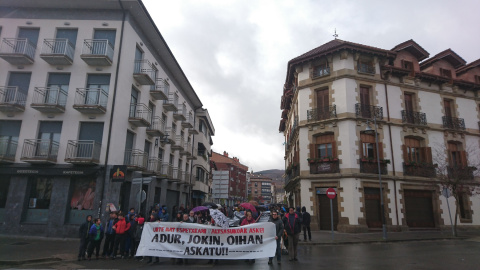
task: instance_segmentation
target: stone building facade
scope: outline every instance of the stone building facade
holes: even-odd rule
[[[469,172],[462,176],[467,183],[475,185],[479,183],[478,170],[474,167],[479,163],[480,123],[480,101],[478,94],[480,87],[480,59],[469,64],[450,48],[430,58],[429,53],[413,40],[406,41],[389,50],[335,39],[289,61],[281,103],[282,113],[279,129],[285,136],[285,157],[286,177],[285,188],[290,205],[305,206],[312,215],[312,228],[330,230],[330,205],[325,192],[327,188],[336,188],[337,196],[333,201],[335,229],[342,232],[363,232],[382,228],[381,196],[383,200],[387,228],[394,231],[430,228],[443,228],[450,224],[447,202],[454,211],[457,205],[460,213],[459,226],[465,228],[477,228],[480,224],[480,197],[466,192],[457,203],[452,196],[447,200],[440,192],[438,169],[443,163],[448,174],[458,170]],[[380,180],[384,191],[380,195]]]

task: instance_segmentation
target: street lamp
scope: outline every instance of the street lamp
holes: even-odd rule
[[[375,130],[374,128],[375,135],[376,151],[376,156],[378,169],[378,173],[380,189],[380,196],[381,216],[382,222],[383,240],[387,240],[386,222],[385,217],[384,203],[383,196],[382,180],[381,173],[380,161],[379,150],[378,142],[377,127],[376,118],[376,114],[374,111],[373,116]],[[368,126],[369,122],[367,119],[367,126],[366,131],[372,131],[370,127]]]

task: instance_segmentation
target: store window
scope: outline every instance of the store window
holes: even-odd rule
[[[79,224],[83,223],[88,215],[92,215],[93,217],[94,212],[93,208],[96,186],[96,179],[81,178],[71,179],[70,205],[67,217],[67,223],[74,224]]]
[[[37,223],[46,224],[48,220],[48,214],[52,192],[53,183],[52,179],[44,177],[39,177],[35,178],[30,178],[28,182],[27,193],[27,209],[24,213],[22,221],[26,223]]]

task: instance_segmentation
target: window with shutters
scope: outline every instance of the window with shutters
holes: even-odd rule
[[[452,179],[453,181],[458,180],[468,180],[473,179],[473,173],[474,167],[469,167],[468,164],[467,153],[463,150],[463,146],[461,142],[449,141],[447,145],[448,151],[448,167],[447,169],[448,177]]]
[[[373,62],[371,59],[367,59],[363,58],[358,60],[357,70],[359,73],[374,74],[375,74],[375,67]]]
[[[307,160],[310,164],[310,173],[314,174],[327,173],[334,173],[339,172],[339,161],[337,155],[336,146],[336,142],[333,134],[327,134],[319,136],[313,138],[314,143],[310,144],[310,158]]]
[[[468,195],[465,193],[460,193],[458,196],[458,204],[460,215],[460,221],[464,223],[467,222],[472,222],[472,211],[470,203],[470,199]]]
[[[476,84],[480,84],[480,76],[479,75],[475,75],[475,82]]]
[[[380,174],[387,174],[387,165],[391,161],[384,159],[383,154],[383,146],[382,142],[378,142],[378,159],[377,156],[377,144],[375,141],[375,135],[368,133],[360,133],[361,140],[360,144],[361,148],[360,151],[361,155],[360,162],[360,173],[367,173],[378,174],[379,170],[378,161],[380,164]]]
[[[404,165],[404,174],[410,176],[431,177],[435,176],[435,168],[432,162],[432,155],[430,147],[423,147],[424,141],[420,139],[409,137],[404,138],[405,143],[403,146]]]
[[[410,71],[409,76],[414,76],[415,73],[414,70],[413,62],[405,60],[402,60],[401,63],[403,69],[406,69]]]
[[[440,76],[448,78],[452,78],[452,75],[451,70],[440,68]]]

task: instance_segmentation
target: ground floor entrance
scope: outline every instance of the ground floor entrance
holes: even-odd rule
[[[406,222],[408,227],[415,228],[428,228],[435,227],[434,218],[432,198],[432,191],[424,190],[404,190],[405,202],[405,208]]]

